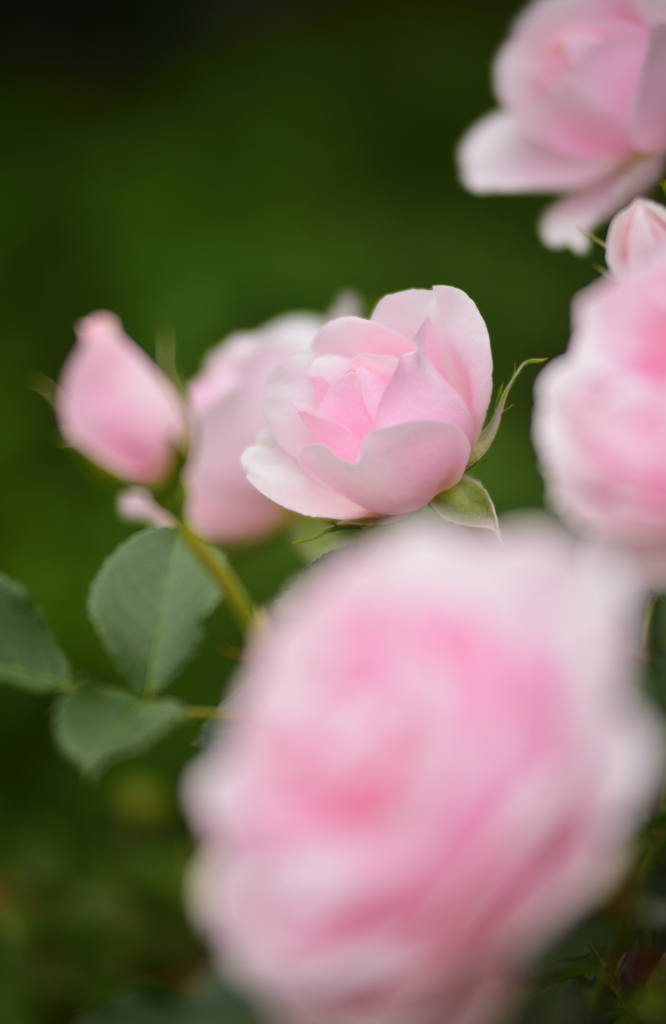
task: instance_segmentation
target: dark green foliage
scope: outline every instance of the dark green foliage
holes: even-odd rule
[[[56,691],[70,675],[71,668],[65,655],[58,645],[43,617],[33,604],[27,591],[23,586],[0,572],[0,681],[7,682],[30,692],[43,694]]]
[[[120,999],[75,1023],[77,1024],[256,1024],[257,1019],[247,1006],[225,988],[220,982],[212,981],[202,986],[195,994],[187,996],[161,991],[135,993]]]
[[[122,544],[105,560],[90,589],[87,612],[118,670],[139,695],[153,695],[165,689],[194,654],[203,637],[202,623],[212,612],[221,599],[220,590],[177,530],[169,528],[157,529],[149,528],[138,533]]]
[[[60,751],[84,773],[95,775],[115,761],[124,760],[147,750],[183,723],[182,702],[174,698],[162,698],[155,700],[142,700],[118,688],[82,682],[71,694],[61,697],[55,705],[53,727],[54,738]]]

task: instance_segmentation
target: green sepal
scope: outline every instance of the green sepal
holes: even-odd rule
[[[117,547],[102,565],[90,588],[87,605],[89,617],[116,667],[135,691],[141,695],[153,695],[165,689],[194,654],[203,636],[203,623],[222,599],[219,588],[179,532],[168,528],[142,530]]]
[[[489,494],[480,482],[468,476],[464,476],[455,486],[437,495],[430,504],[433,509],[443,518],[458,525],[489,529],[499,538],[499,526],[496,512]]]
[[[41,613],[34,605],[26,589],[19,583],[0,573],[0,680],[32,693],[44,694],[56,691],[66,685],[71,675],[71,667],[66,656],[57,643]]]
[[[526,360],[516,369],[507,386],[500,394],[492,417],[475,442],[467,466],[467,470],[475,464],[487,453],[497,435],[508,397],[511,390],[519,376],[525,367],[532,364],[540,364],[548,360],[544,358],[535,358]]]
[[[119,688],[84,681],[72,692],[59,698],[54,705],[52,723],[54,740],[60,752],[84,774],[98,776],[113,763],[127,759],[147,751],[186,720],[181,701],[170,697],[149,701],[140,699]]]

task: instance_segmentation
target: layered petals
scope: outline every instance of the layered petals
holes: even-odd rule
[[[338,519],[408,513],[426,505],[438,492],[456,484],[463,474],[474,442],[482,428],[492,389],[492,361],[487,330],[475,304],[456,288],[438,287],[431,290],[411,290],[382,298],[370,320],[347,316],[328,323],[316,335],[310,349],[278,364],[266,384],[264,408],[271,437],[246,451],[243,461],[249,480],[266,496],[300,513]]]
[[[568,247],[579,254],[588,247],[579,231],[591,231],[635,196],[651,188],[658,181],[666,153],[666,11],[659,0],[533,0],[515,21],[511,34],[498,53],[493,69],[495,92],[502,107],[472,125],[457,148],[461,180],[468,189],[479,194],[535,192],[565,193],[562,202],[547,210],[540,223],[540,239],[550,248]]]
[[[550,505],[577,530],[597,540],[627,548],[647,571],[647,585],[662,587],[666,578],[666,463],[666,265],[663,260],[640,265],[618,281],[603,280],[590,287],[575,303],[572,343],[568,351],[543,370],[536,379],[533,438]]]
[[[319,561],[282,597],[269,628],[256,638],[228,704],[233,721],[217,734],[183,779],[182,804],[199,844],[187,883],[187,908],[219,968],[279,1019],[307,1024],[497,1024],[511,1014],[521,978],[549,944],[611,897],[634,858],[633,836],[656,801],[664,776],[663,732],[637,684],[641,600],[633,575],[607,552],[576,544],[552,524],[525,520],[503,530],[504,545],[452,527],[408,523]]]
[[[119,320],[112,312],[100,311],[88,315],[76,325],[77,342],[63,366],[56,396],[56,413],[60,430],[67,443],[116,477],[133,482],[153,483],[166,476],[174,463],[175,451],[182,441],[185,431],[184,406],[174,385],[138,345],[126,335]]]

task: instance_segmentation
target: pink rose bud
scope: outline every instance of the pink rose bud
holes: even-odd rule
[[[411,524],[334,554],[307,572],[282,602],[272,625],[254,644],[229,706],[231,720],[186,774],[181,798],[200,845],[186,886],[189,911],[221,969],[284,1019],[300,1024],[485,1024],[503,1019],[515,982],[546,945],[612,894],[632,859],[631,840],[659,791],[663,766],[662,731],[636,685],[639,605],[625,564],[573,542],[554,526],[539,521],[505,528],[503,546],[450,526],[420,531]]]
[[[654,257],[663,253],[666,257],[666,209],[663,205],[647,199],[637,198],[630,205],[615,216],[609,226],[606,239],[606,261],[609,269],[618,280],[625,277]]]
[[[56,399],[56,413],[61,433],[68,444],[117,477],[134,482],[153,483],[166,476],[174,462],[174,451],[181,442],[185,426],[183,408],[178,392],[166,376],[137,344],[125,334],[118,318],[111,312],[98,311],[84,318],[76,325],[77,343],[66,360],[61,372]]]
[[[658,0],[533,0],[516,20],[511,34],[497,55],[493,68],[494,90],[502,108],[484,116],[464,135],[457,153],[462,183],[476,194],[541,192],[564,193],[564,198],[547,209],[538,225],[542,242],[550,248],[568,247],[579,254],[590,248],[586,235],[636,195],[650,189],[662,174],[666,149],[666,4]]]
[[[452,287],[438,286],[430,290],[414,289],[383,297],[369,320],[351,316],[332,320],[318,332],[309,350],[282,362],[267,380],[264,409],[268,428],[242,458],[250,482],[271,500],[305,515],[338,519],[410,513],[426,505],[437,493],[456,484],[463,476],[473,444],[482,428],[492,389],[492,360],[487,328],[476,306],[464,292]]]
[[[536,382],[533,436],[548,497],[554,509],[576,528],[593,537],[632,548],[638,554],[666,569],[666,309],[666,259],[649,265],[619,283],[600,280],[578,296],[574,306],[574,329],[570,350],[541,370]]]
[[[192,447],[182,477],[186,493],[184,516],[196,532],[213,541],[232,542],[260,535],[277,526],[284,517],[284,509],[267,498],[248,482],[240,462],[242,451],[254,442],[257,433],[264,423],[264,390],[267,377],[282,360],[306,348],[325,321],[322,315],[295,312],[276,317],[255,330],[239,331],[211,350],[200,373],[190,383],[189,396],[194,424]]]

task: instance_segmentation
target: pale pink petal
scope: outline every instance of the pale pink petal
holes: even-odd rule
[[[386,427],[408,421],[427,420],[453,423],[465,433],[471,445],[475,441],[476,432],[468,409],[460,395],[435,369],[424,350],[403,355],[398,362],[398,366],[388,384],[378,407],[375,419],[376,427]],[[432,324],[429,318],[425,324]]]
[[[189,401],[196,411],[202,411],[241,387],[245,390],[251,382],[248,371],[251,366],[251,379],[265,378],[279,361],[287,358],[307,348],[324,321],[322,316],[304,311],[283,314],[272,319],[255,329],[234,332],[210,350],[207,354],[200,372],[189,382],[188,393]]]
[[[126,335],[118,318],[110,312],[99,311],[84,318],[76,326],[77,342],[63,366],[56,398],[56,412],[63,437],[72,446],[116,476],[130,481],[152,483],[166,475],[174,462],[174,453],[185,431],[184,407],[175,386],[138,345]]]
[[[274,502],[303,515],[335,519],[353,519],[370,515],[368,510],[310,476],[300,467],[299,463],[267,436],[243,453],[241,461],[250,483]]]
[[[355,317],[343,317],[329,322],[318,332],[311,346],[313,352],[326,355],[333,354],[350,358],[367,353],[372,354],[399,356],[412,348],[407,339],[395,331],[382,327],[378,323]]]
[[[119,518],[128,522],[138,522],[157,527],[174,527],[179,523],[173,514],[158,503],[152,493],[148,488],[138,485],[119,491],[116,496],[115,503],[116,512]]]
[[[240,462],[241,452],[253,442],[262,419],[260,397],[250,385],[246,390],[220,400],[199,415],[192,445],[182,476],[185,493],[184,517],[197,533],[209,540],[224,543],[237,541],[260,535],[278,526],[284,514],[282,509],[269,500],[248,482]]]
[[[652,29],[648,53],[642,72],[632,117],[631,132],[632,141],[638,151],[648,153],[666,150],[666,24],[659,24]]]
[[[664,156],[660,155],[642,160],[594,187],[568,196],[548,207],[540,219],[538,229],[542,243],[552,249],[570,248],[574,252],[581,254],[589,251],[591,243],[583,232],[591,232],[637,195],[649,190],[659,180],[664,164]]]
[[[300,414],[310,433],[311,441],[317,444],[325,444],[339,457],[348,461],[355,462],[361,452],[362,438],[343,425],[326,419],[321,416],[306,410],[301,410]]]
[[[316,357],[310,349],[279,363],[266,382],[264,394],[264,407],[265,421],[276,441],[288,454],[296,456],[304,444],[310,443],[310,435],[298,412],[298,408],[314,408],[317,404],[317,389],[308,375],[308,371]]]
[[[558,192],[586,186],[608,175],[617,165],[616,157],[576,159],[560,155],[529,139],[522,130],[517,119],[511,114],[498,109],[487,114],[469,128],[458,145],[457,160],[461,182],[470,192],[481,195],[506,193],[543,192]]]
[[[482,428],[492,391],[492,357],[487,327],[476,305],[464,291],[451,286],[434,286],[432,290],[412,289],[388,295],[381,299],[372,315],[373,321],[392,327],[416,343],[416,336],[427,318],[431,319],[434,329],[434,338],[425,338],[427,351],[435,367],[462,397],[469,408],[477,434]]]
[[[654,257],[666,254],[666,209],[664,205],[645,198],[639,197],[614,217],[609,226],[606,237],[605,257],[608,268],[617,280],[624,278]]]
[[[376,515],[389,515],[413,512],[429,503],[437,493],[454,485],[463,475],[472,448],[461,428],[449,423],[422,421],[402,423],[373,431],[365,437],[360,457],[355,464],[339,458],[325,445],[308,445],[300,452],[299,461],[307,473],[325,485]]]
[[[347,428],[361,439],[375,425],[364,403],[362,381],[358,374],[351,372],[337,379],[328,389],[318,407],[318,414],[322,417]]]

